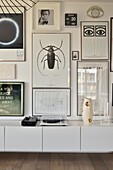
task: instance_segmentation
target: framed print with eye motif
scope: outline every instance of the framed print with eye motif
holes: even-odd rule
[[[109,46],[108,39],[108,22],[106,21],[88,21],[85,21],[81,22],[81,58],[84,59],[91,59],[95,60],[100,59],[108,59],[108,50],[109,52],[108,44]]]

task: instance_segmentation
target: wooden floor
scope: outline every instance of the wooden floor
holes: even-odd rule
[[[110,154],[81,154],[73,153],[75,154],[67,153],[25,153],[0,153],[0,170],[113,170],[113,154],[109,153]]]

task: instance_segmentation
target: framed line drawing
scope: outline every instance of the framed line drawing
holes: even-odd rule
[[[70,86],[70,34],[66,33],[47,34],[33,33],[32,35],[33,37],[32,38],[33,44],[32,42],[33,51],[32,49],[33,55],[32,53],[33,60],[32,58],[33,64],[33,76],[32,85],[34,88],[37,87],[54,87],[69,88]]]
[[[39,2],[34,6],[33,11],[33,30],[60,30],[60,2]]]
[[[24,111],[23,107],[24,103],[24,83],[22,82],[0,82],[0,116],[22,116],[24,115]]]
[[[72,51],[72,60],[79,60],[79,51]]]
[[[111,17],[110,20],[110,71],[113,72],[113,17]]]
[[[109,99],[108,92],[109,83],[108,85],[109,76],[108,71],[109,70],[108,66],[108,62],[103,61],[97,62],[88,62],[84,61],[82,62],[78,62],[78,67],[77,71],[78,75],[77,78],[78,76],[78,116],[82,115],[83,102],[85,97],[91,98],[92,100],[94,115],[94,116],[98,116],[105,115],[105,112],[107,112],[107,104]]]
[[[25,59],[24,55],[25,51],[25,27],[24,25],[25,21],[25,17],[24,12],[22,13],[18,13],[17,11],[16,15],[14,12],[9,14],[10,13],[5,13],[5,7],[3,7],[4,9],[4,13],[0,13],[0,61],[24,61]],[[21,10],[24,11],[23,7]],[[6,7],[9,8],[11,7]],[[16,8],[15,10],[17,10]]]
[[[70,89],[33,89],[33,116],[40,116],[50,114],[67,114],[65,115],[70,116],[71,112],[70,114]]]
[[[85,21],[81,22],[81,58],[84,59],[94,59],[92,60],[101,59],[108,59],[109,50],[108,45],[109,47],[108,38],[109,38],[108,31],[108,22],[106,21]]]

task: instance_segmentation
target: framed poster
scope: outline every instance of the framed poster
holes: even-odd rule
[[[50,114],[67,114],[65,115],[70,116],[70,89],[33,89],[33,116],[38,116]]]
[[[32,38],[33,42],[32,46],[33,50],[33,55],[32,53],[33,59],[33,78],[32,83],[33,87],[54,87],[69,88],[70,86],[70,34],[66,33],[58,34],[43,34],[33,33]]]
[[[71,27],[76,26],[77,26],[77,13],[66,13],[65,16],[65,26],[73,26]]]
[[[106,113],[104,113],[108,111],[107,105],[108,101],[108,84],[109,80],[108,67],[108,62],[104,62],[100,61],[101,62],[78,62],[78,71],[77,69],[78,77],[78,114],[79,116],[82,115],[83,104],[84,98],[91,98],[92,100],[93,109],[94,113],[95,116],[106,115]]]
[[[24,98],[24,83],[22,82],[0,82],[0,116],[23,116],[24,114],[23,110]]]
[[[82,38],[81,43],[82,43],[81,46],[81,58],[84,59],[95,59],[93,60],[100,59],[108,59],[108,50],[109,52],[108,43],[109,45],[108,40],[108,22],[106,21],[93,21],[95,22],[91,21],[92,22],[88,21],[84,21],[82,22],[81,23],[81,40]]]
[[[8,14],[10,13],[4,13],[0,13],[0,61],[24,61],[25,42],[25,30],[24,32],[25,27],[24,24],[25,20],[24,9],[22,8],[23,13],[13,13],[15,12]],[[3,7],[4,11],[5,12],[5,10],[8,12],[5,8],[6,7]],[[7,7],[8,9],[11,7]],[[17,10],[16,8],[15,10]]]
[[[110,20],[110,71],[113,72],[113,17],[111,17]]]
[[[39,2],[34,6],[33,11],[33,29],[36,30],[60,30],[60,2]]]

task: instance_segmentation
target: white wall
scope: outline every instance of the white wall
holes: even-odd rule
[[[112,17],[113,15],[113,3],[85,3],[65,2],[61,2],[61,32],[66,32],[71,33],[71,51],[75,50],[80,52],[80,21],[98,21],[96,20],[103,21],[110,21],[110,17]],[[16,77],[16,81],[24,81],[25,83],[25,102],[24,104],[25,116],[32,115],[32,90],[31,83],[32,71],[31,67],[32,57],[31,40],[32,30],[32,10],[29,10],[26,14],[26,61],[24,62],[18,62],[14,63],[16,64],[17,72],[16,70],[17,75]],[[77,62],[71,60],[71,90],[72,94],[71,99],[71,114],[72,114],[71,118],[76,118],[77,110]],[[75,28],[70,28],[64,27],[64,15],[66,12],[73,13],[77,13],[78,15],[78,26]],[[101,7],[104,11],[104,16],[98,19],[93,19],[87,16],[86,12],[89,7],[94,6],[92,5],[97,5]],[[112,99],[111,95],[112,95],[111,87],[113,80],[113,73],[110,73],[109,76],[109,95],[110,111],[111,114],[111,109],[112,109],[111,105]]]
[[[110,17],[113,17],[113,3],[81,3],[69,2],[63,3],[62,1],[61,6],[61,31],[68,32],[72,33],[71,34],[71,51],[75,50],[80,52],[80,57],[81,55],[81,45],[80,28],[80,21],[110,21]],[[71,93],[72,91],[71,100],[71,105],[72,105],[71,109],[72,117],[75,118],[77,113],[77,62],[71,60]],[[76,28],[68,28],[64,27],[64,15],[66,12],[73,13],[77,13],[78,15],[78,27]],[[104,11],[104,16],[99,18],[100,19],[94,19],[87,16],[86,11],[87,11],[89,7],[94,6],[94,5],[97,6],[97,5],[101,7]],[[112,90],[111,88],[113,80],[113,73],[109,73],[109,102],[110,108],[109,106],[110,115],[112,111],[112,105],[111,107],[112,99]]]

